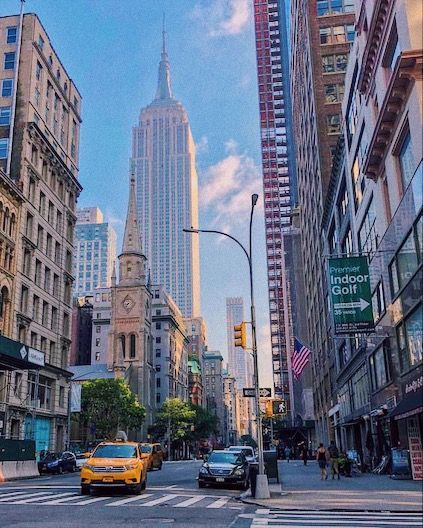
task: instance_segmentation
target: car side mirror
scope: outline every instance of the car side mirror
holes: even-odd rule
[[[92,453],[88,452],[86,453],[84,453],[84,457],[87,459],[91,457]]]
[[[209,457],[209,455],[205,454],[203,458],[204,462],[207,462]]]

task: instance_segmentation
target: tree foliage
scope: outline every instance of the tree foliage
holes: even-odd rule
[[[145,409],[139,402],[136,395],[132,392],[127,384],[121,379],[98,379],[82,383],[81,406],[81,418],[94,429],[97,438],[114,438],[118,430],[136,430],[140,428],[145,418]]]
[[[170,428],[171,442],[192,441],[206,437],[217,431],[217,417],[211,414],[206,410],[189,402],[184,402],[178,398],[172,398],[165,401],[156,416],[156,421],[154,425],[150,430],[153,435],[158,438],[167,436],[169,426]]]
[[[257,448],[257,444],[255,440],[253,439],[251,435],[247,434],[246,435],[242,435],[240,438],[240,444],[253,447],[254,449]]]

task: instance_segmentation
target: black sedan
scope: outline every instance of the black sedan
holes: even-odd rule
[[[212,451],[208,458],[204,463],[200,469],[198,479],[199,488],[203,488],[207,485],[215,484],[226,485],[235,485],[241,487],[241,489],[247,489],[249,485],[249,465],[244,454],[241,452],[218,451]]]
[[[77,468],[76,459],[75,454],[66,451],[57,453],[49,452],[42,457],[38,463],[38,469],[40,474],[45,473],[56,473],[60,474],[66,471],[75,472]]]

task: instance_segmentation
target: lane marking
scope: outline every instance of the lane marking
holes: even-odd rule
[[[12,498],[13,499],[9,502],[12,503],[14,503],[14,499],[16,498],[16,500],[24,500],[24,498],[22,495],[26,497],[25,498],[28,498],[36,496],[45,495],[51,495],[49,494],[51,493],[43,491],[45,492],[40,492],[27,494],[26,492],[22,492],[19,494],[22,496],[18,497]],[[0,499],[1,502],[4,502],[8,500],[7,498],[3,499]]]
[[[146,498],[152,496],[152,494],[147,493],[142,495],[127,498],[109,503],[105,506],[119,506],[136,501],[145,499]]]
[[[0,500],[5,500],[5,501],[9,498],[21,495],[25,495],[26,492],[22,491],[18,492],[4,493],[0,494]]]
[[[64,503],[73,500],[80,497],[80,495],[72,492],[68,492],[68,493],[59,494],[52,497],[50,498],[53,500],[44,501],[43,504],[51,505],[55,505]],[[56,498],[61,496],[65,498]]]
[[[46,492],[42,492],[44,493],[34,494],[32,495],[37,495],[39,496],[34,496],[30,498],[19,498],[16,500],[14,500],[7,504],[24,504],[36,502],[40,500],[50,498],[51,494],[52,493]]]

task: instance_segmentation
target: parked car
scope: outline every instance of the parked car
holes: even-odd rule
[[[82,467],[86,462],[90,455],[90,453],[77,453],[79,454],[75,454],[76,460],[76,465],[77,469],[81,469]]]
[[[242,489],[247,489],[249,485],[249,464],[246,459],[245,455],[241,452],[234,452],[227,450],[214,450],[207,458],[200,469],[198,479],[198,484],[199,488],[203,488],[207,485],[216,484],[225,484],[238,486]]]
[[[140,494],[146,487],[147,479],[147,462],[142,459],[138,443],[118,439],[115,441],[103,442],[99,444],[81,469],[81,495],[89,495],[93,488],[108,487],[121,487],[129,489],[136,494]]]
[[[227,449],[230,451],[237,452],[242,452],[245,456],[247,460],[249,463],[258,461],[254,451],[253,447],[249,446],[231,446]]]
[[[40,474],[47,473],[56,473],[61,474],[66,471],[75,472],[77,467],[76,458],[74,454],[69,451],[55,453],[53,452],[48,452],[42,457],[38,463],[38,469]]]
[[[142,458],[146,460],[148,465],[148,470],[156,469],[161,470],[162,468],[164,457],[164,453],[160,443],[141,443],[140,446],[141,454]]]

